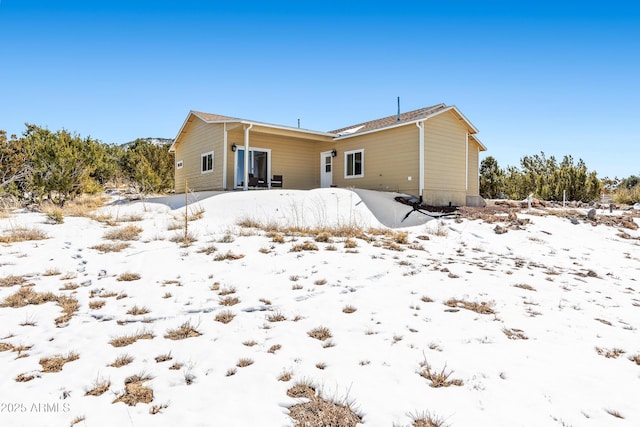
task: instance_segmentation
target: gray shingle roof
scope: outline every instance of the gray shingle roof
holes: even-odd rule
[[[406,122],[410,122],[428,117],[448,107],[444,103],[432,106],[423,108],[403,113],[400,114],[400,120],[398,120],[397,114],[390,116],[350,126],[330,131],[328,132],[332,133],[346,135],[351,135],[383,128]]]

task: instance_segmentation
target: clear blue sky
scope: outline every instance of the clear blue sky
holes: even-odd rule
[[[190,109],[286,125],[322,130],[329,130],[396,113],[396,97],[400,95],[403,111],[440,103],[457,106],[480,131],[478,135],[501,166],[518,165],[521,156],[543,152],[560,157],[566,153],[585,160],[588,167],[602,175],[623,177],[640,172],[640,1],[413,1],[377,2],[321,1],[269,2],[176,0],[136,1],[0,0],[0,129],[20,135],[26,121],[55,130],[63,128],[110,143],[123,143],[141,136],[174,138]]]

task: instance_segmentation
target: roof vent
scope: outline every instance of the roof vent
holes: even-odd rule
[[[400,98],[398,95],[397,100],[397,121],[400,121]]]

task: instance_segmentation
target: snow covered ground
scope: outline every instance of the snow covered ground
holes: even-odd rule
[[[257,191],[220,194],[191,203],[188,233],[195,240],[187,247],[180,242],[184,205],[173,203],[116,201],[94,213],[97,219],[66,216],[63,224],[54,224],[42,213],[18,211],[0,219],[0,236],[22,229],[43,231],[47,239],[0,244],[0,426],[293,426],[288,408],[306,399],[288,397],[287,390],[298,382],[312,382],[325,399],[351,403],[364,426],[410,426],[414,417],[428,413],[450,426],[640,426],[640,231],[578,221],[540,211],[516,213],[521,226],[504,216],[500,222],[448,218],[383,233],[383,227],[354,191],[336,189],[308,191]],[[290,235],[284,227],[318,227],[335,230],[325,235]],[[428,366],[431,372],[449,374],[449,387],[435,387],[423,374]],[[271,232],[237,225],[240,220],[270,225]],[[337,229],[364,229],[360,237],[339,237]],[[322,340],[311,337],[310,331],[324,326],[332,337]],[[125,391],[152,401],[128,406]],[[45,359],[57,356],[70,359],[51,368]],[[185,325],[185,339],[175,339],[170,332]],[[106,238],[124,238],[125,229],[137,238],[125,241]],[[139,340],[124,346],[125,338],[139,335]],[[504,226],[509,232],[496,234],[496,225]]]

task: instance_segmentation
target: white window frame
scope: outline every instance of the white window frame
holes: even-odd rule
[[[178,169],[182,169],[183,167],[183,160],[178,160],[176,163],[176,168]]]
[[[344,151],[344,179],[363,178],[364,176],[364,149],[358,149],[354,150]],[[354,162],[353,163],[353,169],[355,173],[355,153],[361,153],[361,170],[359,174],[348,175],[347,170],[348,172],[348,161],[349,155],[353,155]]]
[[[212,151],[201,154],[201,162],[200,160],[201,172],[203,174],[210,173],[214,171],[214,153],[215,152]],[[204,158],[209,157],[207,156],[211,156],[211,169],[209,169],[205,170],[204,167],[203,162]]]

